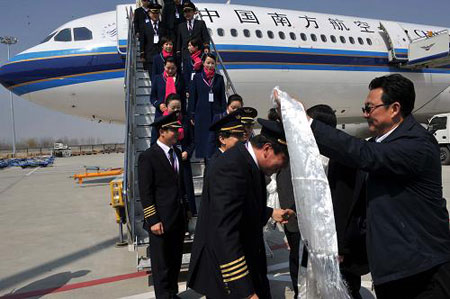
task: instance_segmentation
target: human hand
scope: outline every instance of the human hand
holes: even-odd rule
[[[295,213],[293,210],[289,209],[274,209],[272,215],[272,219],[282,224],[286,224],[289,220],[289,218],[295,215]]]
[[[256,293],[253,294],[247,297],[249,299],[259,299],[259,298],[256,294]]]
[[[159,105],[159,108],[161,112],[165,112],[167,110],[167,106],[163,103]]]
[[[183,153],[182,151],[182,160],[185,161],[186,161],[188,157],[188,153],[184,151]]]
[[[344,261],[344,256],[343,255],[339,255],[338,258],[338,263],[343,263]]]
[[[154,225],[150,227],[151,232],[156,235],[160,235],[164,234],[164,231],[162,222],[159,222]]]

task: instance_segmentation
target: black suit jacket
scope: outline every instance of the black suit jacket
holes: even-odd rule
[[[148,149],[144,152],[140,154],[138,162],[138,179],[141,202],[144,212],[145,224],[144,228],[148,230],[153,225],[159,222],[163,222],[164,231],[167,232],[184,227],[184,221],[186,201],[183,177],[183,170],[181,161],[181,152],[174,146],[174,150],[178,158],[179,164],[179,169],[178,174],[176,174],[163,150],[159,145],[155,143]]]
[[[201,20],[194,20],[193,30],[189,33],[187,26],[187,21],[183,22],[178,25],[176,46],[177,48],[177,53],[180,52],[183,57],[183,61],[186,59],[190,59],[190,55],[188,49],[188,41],[192,38],[198,38],[204,46],[208,47],[210,43],[210,37],[205,22]]]
[[[442,182],[439,146],[434,138],[410,115],[381,143],[369,142],[353,137],[343,132],[316,121],[311,126],[318,145],[323,154],[345,165],[368,172],[365,184],[359,184],[354,188],[357,194],[363,193],[367,202],[367,236],[366,240],[370,270],[375,284],[381,284],[413,275],[425,271],[450,260],[450,233],[445,199],[442,198]]]
[[[268,283],[266,275],[267,271],[263,237],[263,227],[272,213],[272,209],[266,206],[266,193],[264,176],[259,169],[243,143],[238,143],[219,157],[208,171],[202,196],[201,206],[197,223],[189,270],[188,286],[198,292],[212,298],[244,298],[255,292],[261,298],[268,298]]]
[[[145,59],[147,64],[151,64],[153,61],[153,57],[161,51],[160,42],[154,43],[154,38],[155,34],[152,21],[148,17],[148,22],[144,22],[143,29],[142,27],[142,32],[139,36],[140,46],[140,51],[145,54]],[[167,36],[168,32],[167,28],[165,26],[163,22],[159,22],[158,30],[159,42],[163,36]]]
[[[176,5],[174,1],[172,0],[164,0],[164,9],[162,13],[162,20],[165,24],[169,31],[175,33],[178,29],[178,25],[186,21],[183,11],[183,0],[180,5]],[[178,12],[179,18],[176,17],[176,12]],[[173,36],[174,39],[177,36]]]
[[[135,9],[134,13],[134,17],[133,21],[134,23],[135,33],[139,33],[140,34],[143,32],[145,23],[145,20],[150,18],[149,17],[148,14],[143,7],[138,7],[140,8]]]

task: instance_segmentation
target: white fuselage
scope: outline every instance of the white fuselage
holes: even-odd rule
[[[397,67],[388,63],[388,44],[385,32],[380,29],[380,20],[249,6],[201,3],[198,7],[229,73],[237,92],[243,96],[246,105],[256,107],[263,117],[270,106],[270,91],[277,85],[296,97],[300,97],[307,106],[322,103],[330,105],[335,109],[340,122],[351,123],[362,122],[361,106],[368,92],[368,84],[375,77],[393,73],[400,73],[414,81],[417,95],[415,115],[421,120],[437,113],[450,112],[450,66],[436,68],[412,70]],[[68,23],[55,30],[57,34],[47,41],[19,54],[0,69],[0,82],[25,99],[58,111],[83,117],[123,123],[125,119],[124,106],[124,68],[125,56],[119,53],[118,48],[127,44],[118,29],[126,20],[116,20],[116,12],[112,11],[75,20]],[[447,28],[401,23],[396,23],[405,31],[404,35],[411,39],[423,36],[429,31],[437,32]],[[92,34],[92,39],[75,41],[74,29],[87,28]],[[58,41],[54,39],[66,28],[72,33],[71,41]],[[407,53],[407,47],[400,47],[398,51]]]

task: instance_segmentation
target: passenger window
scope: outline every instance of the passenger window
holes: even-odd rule
[[[311,40],[314,42],[318,41],[317,40],[317,38],[315,34],[311,34]]]
[[[260,38],[264,37],[263,36],[262,32],[260,30],[256,30],[255,32],[257,37]]]
[[[300,35],[302,40],[305,41],[307,41],[307,37],[305,33],[301,33]]]
[[[372,42],[370,38],[367,38],[366,40],[368,45],[371,46],[372,44]]]
[[[359,44],[363,45],[364,43],[363,39],[360,37],[358,39]]]
[[[267,31],[268,37],[271,39],[275,38],[274,37],[274,33],[271,31]]]
[[[346,40],[344,36],[340,36],[340,39],[341,43],[345,44],[346,42]]]
[[[231,29],[230,31],[232,36],[235,37],[239,36],[238,35],[238,33],[236,29]]]
[[[64,29],[61,31],[56,35],[54,40],[56,41],[63,42],[68,42],[72,40],[71,31],[70,29]]]
[[[323,33],[321,36],[321,40],[324,42],[327,42],[327,38]]]
[[[54,35],[58,32],[54,32],[52,33],[44,39],[41,43],[41,44],[47,42],[54,36],[56,36]]]
[[[337,41],[336,37],[333,35],[331,35],[330,38],[333,43],[336,43]]]
[[[279,37],[284,40],[286,37],[284,32],[279,31]]]
[[[296,34],[294,32],[290,32],[290,37],[292,40],[296,40]]]
[[[250,36],[250,31],[248,29],[244,29],[243,32],[245,37],[249,38]]]
[[[351,44],[355,44],[355,41],[353,37],[349,37],[349,40]]]
[[[218,35],[222,37],[223,35],[224,37],[224,32],[225,34],[224,29],[220,28],[218,28],[217,31]]]

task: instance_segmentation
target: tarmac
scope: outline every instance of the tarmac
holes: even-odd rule
[[[120,298],[132,299],[155,298],[153,287],[148,287],[148,274],[144,271],[138,272],[136,268],[137,255],[127,247],[116,247],[119,230],[115,220],[114,210],[110,206],[110,192],[109,183],[113,178],[87,179],[80,186],[69,176],[84,171],[84,166],[98,166],[102,168],[115,168],[123,166],[123,154],[105,154],[100,155],[57,158],[53,166],[46,168],[23,169],[16,167],[0,170],[0,240],[0,298]],[[288,265],[288,251],[284,245],[283,234],[277,231],[272,231],[267,241],[273,255],[268,258],[269,279],[273,298],[292,298]],[[180,274],[180,298],[202,298],[191,290],[186,291],[186,269]],[[374,298],[370,274],[363,277],[363,287],[361,293],[364,299]],[[443,166],[444,197],[449,198],[450,192],[450,167]]]

